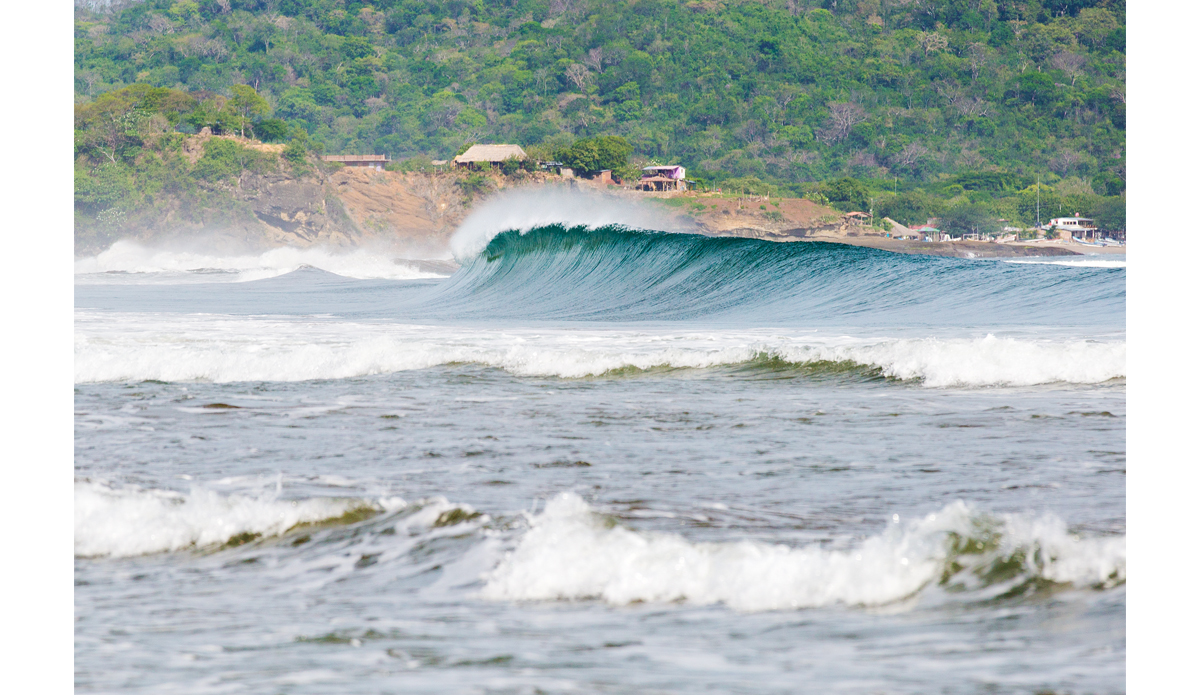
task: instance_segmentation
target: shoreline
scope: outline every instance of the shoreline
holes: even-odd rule
[[[783,239],[779,241],[822,241],[878,249],[896,253],[926,255],[939,257],[980,258],[1061,257],[1068,256],[1105,255],[1124,255],[1128,247],[1099,247],[1056,241],[994,242],[970,241],[924,242],[874,237],[827,236],[823,235]]]

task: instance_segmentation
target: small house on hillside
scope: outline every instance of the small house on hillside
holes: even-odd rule
[[[685,168],[678,165],[668,165],[666,166],[652,166],[644,167],[642,176],[637,187],[644,190],[663,191],[673,190],[680,191],[687,191],[687,185],[685,179]]]
[[[852,226],[870,226],[872,219],[872,215],[868,213],[859,211],[852,211],[845,214],[843,217],[845,224]]]
[[[327,155],[320,157],[324,161],[341,163],[348,167],[364,167],[371,168],[382,171],[386,165],[390,160],[384,155],[365,155],[358,154],[354,155]]]
[[[528,155],[519,145],[511,144],[474,144],[464,152],[453,159],[454,164],[459,166],[482,165],[497,165],[510,158],[521,160],[527,159]]]

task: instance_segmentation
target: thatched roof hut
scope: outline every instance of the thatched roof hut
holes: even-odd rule
[[[477,144],[472,146],[462,154],[455,157],[453,162],[458,165],[463,165],[479,163],[498,164],[511,157],[521,160],[527,159],[527,154],[519,145],[511,144]]]

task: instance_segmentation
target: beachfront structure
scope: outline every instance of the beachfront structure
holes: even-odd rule
[[[687,185],[685,179],[685,168],[678,165],[667,165],[665,166],[647,166],[642,169],[642,176],[637,187],[644,190],[661,191],[675,190],[680,191],[687,191]]]
[[[927,241],[932,241],[936,240],[945,241],[950,241],[949,235],[942,234],[940,230],[930,224],[927,224],[922,226],[913,228],[912,231],[918,234],[918,238]]]
[[[1067,233],[1071,236],[1079,236],[1080,238],[1095,237],[1098,229],[1093,218],[1080,217],[1077,213],[1075,216],[1067,217],[1060,217],[1051,219],[1050,224],[1051,228]]]
[[[483,165],[497,165],[506,160],[512,158],[523,161],[529,157],[519,145],[511,144],[477,144],[472,146],[464,152],[453,159],[454,164],[460,166]]]
[[[1083,232],[1095,230],[1094,219],[1076,216],[1062,217],[1050,219],[1050,226],[1073,232]]]
[[[390,160],[384,155],[375,155],[356,154],[352,155],[327,155],[320,157],[324,161],[341,163],[348,167],[363,167],[370,168],[382,171]]]
[[[846,225],[851,226],[869,226],[871,223],[872,215],[868,213],[859,211],[852,211],[843,215],[843,220]]]

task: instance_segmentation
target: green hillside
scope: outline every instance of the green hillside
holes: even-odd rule
[[[107,93],[136,83],[186,92],[191,101],[169,111],[169,130],[242,131],[268,141],[294,141],[324,153],[382,153],[396,157],[447,158],[470,142],[516,142],[548,156],[583,137],[621,136],[632,145],[633,159],[685,164],[691,176],[715,185],[731,179],[801,195],[821,182],[850,177],[862,183],[868,205],[895,192],[882,206],[913,219],[953,204],[981,204],[1009,217],[1028,219],[1023,203],[1037,177],[1048,184],[1042,210],[1092,211],[1125,191],[1125,0],[603,0],[416,1],[274,0],[148,0],[77,8],[75,30],[77,149],[86,178],[104,163],[77,112]],[[236,86],[247,85],[265,100],[250,112]],[[240,114],[229,106],[241,97]]]

